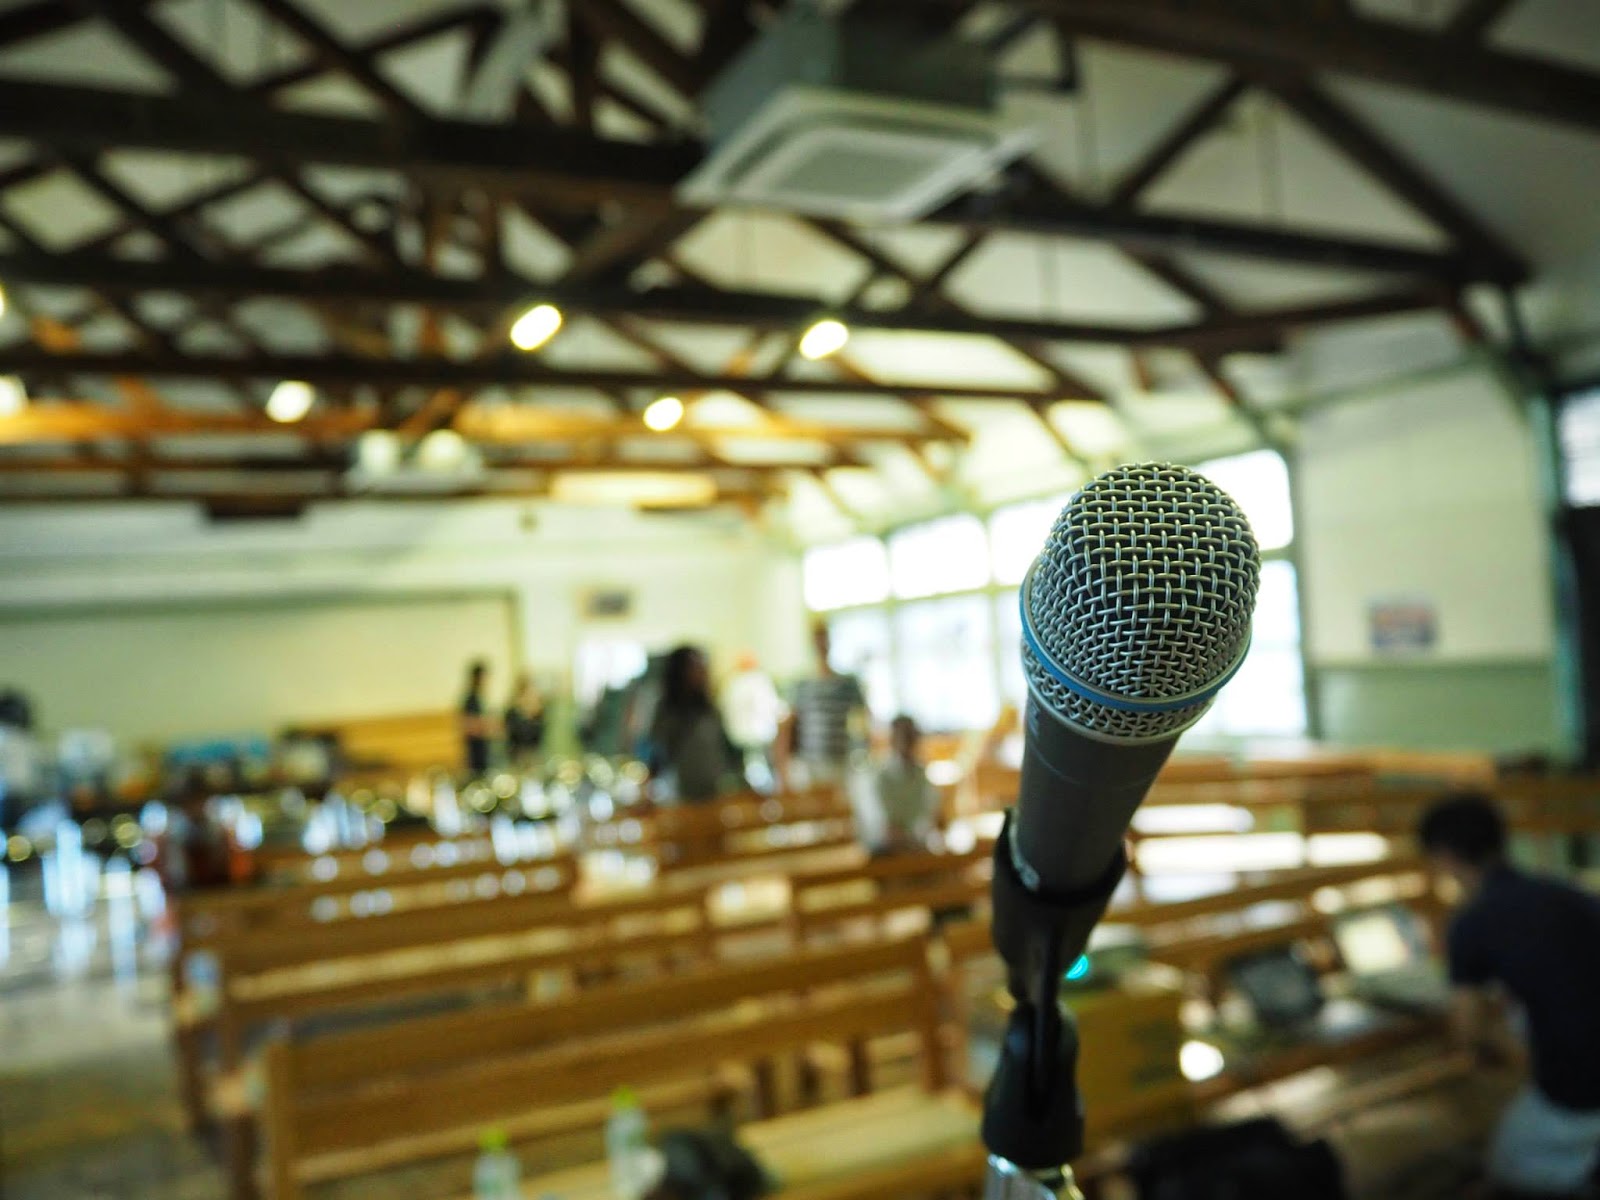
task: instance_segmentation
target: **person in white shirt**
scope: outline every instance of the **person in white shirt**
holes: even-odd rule
[[[920,760],[920,731],[913,717],[903,714],[895,717],[890,728],[891,755],[878,770],[875,789],[879,815],[879,828],[876,832],[876,844],[870,847],[877,854],[925,848],[937,817],[939,798]]]
[[[746,651],[738,661],[736,671],[725,683],[721,696],[721,705],[729,737],[742,756],[746,772],[752,784],[758,787],[770,786],[772,779],[770,753],[787,710],[770,676],[762,670],[754,654]]]

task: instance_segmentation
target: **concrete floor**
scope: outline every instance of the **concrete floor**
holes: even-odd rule
[[[0,921],[0,1166],[0,1200],[222,1200],[223,1179],[210,1152],[183,1130],[169,1045],[164,973],[141,920],[135,919],[131,890],[97,901],[79,918],[61,920],[46,913],[34,884],[13,874],[11,899]],[[1353,1200],[1463,1200],[1505,1088],[1505,1081],[1487,1080],[1363,1112],[1331,1132],[1352,1183]],[[1341,1077],[1325,1071],[1232,1103],[1231,1115],[1254,1115],[1264,1109],[1309,1118],[1341,1084]],[[399,1180],[341,1189],[340,1196],[376,1200],[414,1191]]]

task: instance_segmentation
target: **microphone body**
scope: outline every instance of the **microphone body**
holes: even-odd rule
[[[1015,1001],[984,1105],[983,1138],[991,1154],[990,1189],[1000,1196],[1020,1178],[1071,1180],[1060,1168],[1082,1150],[1083,1116],[1075,1082],[1077,1033],[1058,1001],[1061,976],[1086,945],[1125,871],[1123,841],[1132,818],[1184,731],[1200,719],[1245,658],[1259,575],[1259,552],[1247,521],[1230,496],[1187,468],[1157,463],[1122,467],[1094,479],[1068,501],[1022,587],[1023,666],[1029,690],[1019,794],[996,847],[993,889],[993,940],[1008,969],[1008,987]]]
[[[1178,734],[1136,743],[1115,743],[1096,739],[1053,715],[1030,693],[1025,712],[1025,746],[1021,766],[1019,791],[1013,815],[1013,844],[1019,873],[1031,890],[1067,894],[1088,888],[1101,878],[1120,850],[1134,813],[1177,744]]]

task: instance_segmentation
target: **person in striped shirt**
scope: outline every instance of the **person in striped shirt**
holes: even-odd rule
[[[793,789],[797,782],[791,765],[798,763],[808,784],[842,782],[853,754],[866,744],[867,716],[864,693],[856,677],[836,672],[830,660],[830,641],[827,626],[819,621],[813,628],[812,634],[818,665],[818,675],[795,684],[790,701],[790,712],[779,732],[776,757],[783,786]]]

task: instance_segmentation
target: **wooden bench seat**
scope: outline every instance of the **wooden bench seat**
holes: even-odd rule
[[[936,990],[921,938],[839,951],[803,951],[776,961],[716,968],[693,975],[600,989],[551,1005],[509,1008],[497,1014],[454,1014],[300,1044],[277,1041],[267,1048],[267,1118],[275,1196],[289,1200],[312,1178],[324,1178],[330,1162],[365,1162],[367,1151],[389,1162],[416,1160],[431,1146],[468,1145],[485,1124],[501,1124],[534,1111],[565,1110],[586,1120],[615,1086],[702,1085],[725,1079],[728,1065],[758,1069],[764,1062],[802,1053],[816,1041],[859,1042],[912,1029],[922,1036],[924,1081],[932,1089],[943,1084]],[[544,1117],[529,1125],[548,1132],[565,1125],[558,1117]]]

